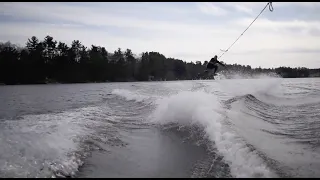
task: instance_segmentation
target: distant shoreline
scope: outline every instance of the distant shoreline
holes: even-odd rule
[[[68,84],[89,83],[112,82],[135,82],[164,81],[212,79],[203,73],[206,69],[210,57],[205,61],[187,62],[183,60],[165,56],[158,52],[143,52],[138,55],[134,54],[130,49],[123,50],[119,48],[115,52],[110,52],[104,47],[93,45],[90,47],[86,47],[78,40],[74,40],[70,47],[65,43],[56,41],[50,36],[46,36],[42,41],[34,36],[27,40],[26,47],[19,47],[9,42],[4,43],[0,43],[0,66],[2,70],[0,72],[0,84],[12,85],[51,84]],[[288,67],[268,68],[254,68],[249,65],[230,64],[220,61],[226,67],[219,67],[218,70],[226,79],[249,78],[258,78],[261,76],[267,76],[287,78],[295,78],[320,77],[320,69],[310,69],[303,67],[292,68]]]

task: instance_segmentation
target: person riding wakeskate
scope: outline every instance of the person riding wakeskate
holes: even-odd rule
[[[218,62],[217,55],[216,55],[212,58],[211,59],[207,65],[205,72],[208,72],[208,69],[212,70],[213,68],[214,70],[213,74],[216,75],[216,70],[217,72],[218,68],[217,64],[219,64],[225,67],[225,65],[219,61]]]

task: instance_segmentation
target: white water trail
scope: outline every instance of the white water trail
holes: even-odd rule
[[[231,173],[235,177],[275,177],[275,176],[260,157],[253,151],[251,151],[244,141],[239,138],[230,128],[224,124],[224,111],[218,99],[214,94],[210,94],[202,91],[192,92],[188,91],[186,92],[181,92],[175,95],[160,99],[157,102],[158,106],[151,116],[151,122],[160,124],[177,123],[184,126],[189,126],[198,125],[202,127],[206,133],[207,137],[214,143],[218,150],[218,153],[222,155],[224,159],[230,166]]]

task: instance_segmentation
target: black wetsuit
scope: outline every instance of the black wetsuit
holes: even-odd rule
[[[214,69],[214,74],[215,74],[218,68],[217,64],[219,64],[223,66],[226,66],[220,62],[215,58],[212,58],[207,65],[207,67],[206,68],[211,70]]]

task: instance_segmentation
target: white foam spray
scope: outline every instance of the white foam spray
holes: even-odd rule
[[[202,126],[208,138],[215,143],[219,153],[223,156],[225,161],[230,165],[231,174],[235,177],[273,177],[275,176],[256,153],[251,151],[241,139],[227,126],[223,122],[224,118],[222,106],[219,102],[218,98],[214,94],[209,94],[203,91],[192,92],[189,91],[185,92],[181,92],[166,98],[158,99],[156,109],[151,116],[150,119],[153,123],[165,124],[170,123],[177,123],[180,125],[188,126],[197,125]]]
[[[96,112],[98,108],[92,107],[87,107],[58,113],[31,115],[26,115],[17,120],[3,120],[2,125],[1,123],[2,128],[0,132],[0,152],[3,156],[0,160],[0,169],[5,177],[53,177],[74,176],[78,169],[83,163],[80,157],[81,155],[76,152],[79,150],[79,145],[81,138],[92,133],[91,128],[86,128],[89,122],[91,126],[96,121],[90,121],[92,112]]]

